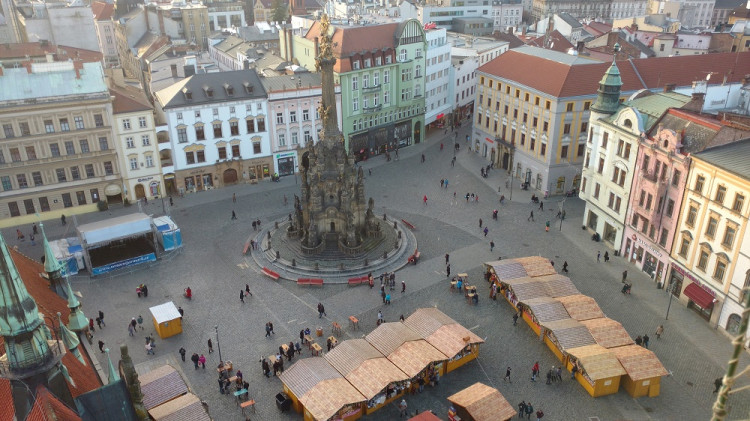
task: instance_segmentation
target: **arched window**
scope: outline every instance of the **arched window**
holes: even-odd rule
[[[738,333],[741,318],[738,314],[734,313],[728,317],[728,319],[726,325],[726,329],[727,333],[733,334],[733,335]]]

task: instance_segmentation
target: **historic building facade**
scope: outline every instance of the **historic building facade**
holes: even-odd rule
[[[166,123],[169,141],[158,141],[166,190],[166,194],[198,191],[221,187],[239,182],[254,182],[271,176],[273,165],[267,125],[267,97],[262,84],[254,70],[246,70],[194,75],[156,93],[157,113],[160,123]]]
[[[0,120],[0,170],[0,219],[27,216],[13,224],[31,223],[37,213],[42,213],[45,219],[67,214],[94,210],[96,201],[105,200],[116,202],[122,201],[121,175],[112,134],[112,104],[109,91],[105,82],[101,63],[58,62],[54,63],[33,63],[29,72],[26,68],[0,69],[0,107],[4,108]]]

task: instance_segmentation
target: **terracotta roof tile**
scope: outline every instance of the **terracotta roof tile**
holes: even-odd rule
[[[408,421],[441,421],[441,419],[435,415],[435,414],[430,411],[425,411],[413,417],[408,419]]]
[[[545,48],[545,41],[548,49],[565,53],[567,53],[569,49],[574,48],[574,45],[568,40],[557,30],[553,30],[549,35],[544,35],[528,41],[526,45],[532,45],[538,47]]]
[[[39,385],[36,392],[36,398],[29,414],[25,419],[28,421],[46,421],[50,420],[63,421],[80,421],[81,419],[74,411],[57,398],[44,387]]]
[[[605,348],[611,348],[633,344],[633,340],[621,324],[615,320],[604,317],[602,318],[580,321],[589,331],[595,340],[597,344]]]
[[[114,98],[113,105],[113,112],[117,114],[134,112],[152,110],[153,108],[147,99],[144,93],[141,89],[132,86],[122,87],[111,87],[110,92]]]
[[[351,70],[350,63],[348,58],[354,54],[364,52],[370,52],[376,50],[380,50],[395,49],[396,43],[395,34],[400,23],[387,23],[385,24],[358,26],[340,26],[330,25],[334,32],[331,38],[333,45],[332,51],[335,57],[338,58],[334,67],[334,71],[338,73],[346,72]],[[320,23],[316,20],[305,35],[305,38],[311,41],[320,37]]]
[[[630,378],[634,381],[643,380],[667,375],[668,372],[653,352],[643,347],[636,345],[630,345],[611,349],[624,368]]]
[[[498,390],[478,382],[471,386],[462,390],[455,394],[448,397],[447,400],[458,406],[465,408],[474,421],[485,421],[506,420],[515,416],[517,412]]]
[[[15,409],[12,398],[12,394],[9,380],[0,378],[0,402],[3,402],[4,404],[0,406],[0,421],[15,421]]]
[[[102,60],[102,53],[98,51],[89,50],[71,47],[38,42],[29,42],[25,43],[0,44],[0,60],[7,60],[15,59],[22,60],[28,60],[28,58],[43,57],[47,54],[53,54],[53,58],[57,61],[66,61],[76,59],[86,62],[98,62]]]
[[[110,20],[114,15],[115,8],[113,3],[99,2],[92,2],[92,11],[96,20]]]

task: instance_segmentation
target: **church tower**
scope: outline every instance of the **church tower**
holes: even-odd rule
[[[596,100],[591,107],[590,121],[592,125],[596,120],[615,114],[620,106],[620,98],[622,83],[620,72],[615,60],[620,48],[620,44],[615,44],[612,63],[600,81]]]
[[[65,328],[58,315],[59,329],[61,340],[53,339],[34,300],[29,294],[13,260],[4,238],[0,234],[0,334],[3,338],[4,355],[0,356],[0,377],[10,380],[14,405],[18,419],[25,419],[34,402],[37,391],[40,386],[49,390],[52,394],[71,408],[76,407],[66,381],[72,383],[66,368],[61,361],[66,351],[78,345],[77,338]],[[53,325],[57,321],[49,320]]]

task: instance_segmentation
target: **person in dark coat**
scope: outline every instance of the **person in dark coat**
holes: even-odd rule
[[[199,368],[198,364],[199,360],[199,357],[197,353],[194,353],[191,357],[191,361],[193,361],[195,369],[197,370]]]
[[[266,359],[264,359],[266,358],[262,359],[262,367],[263,373],[266,377],[270,377],[270,368],[268,363]]]

